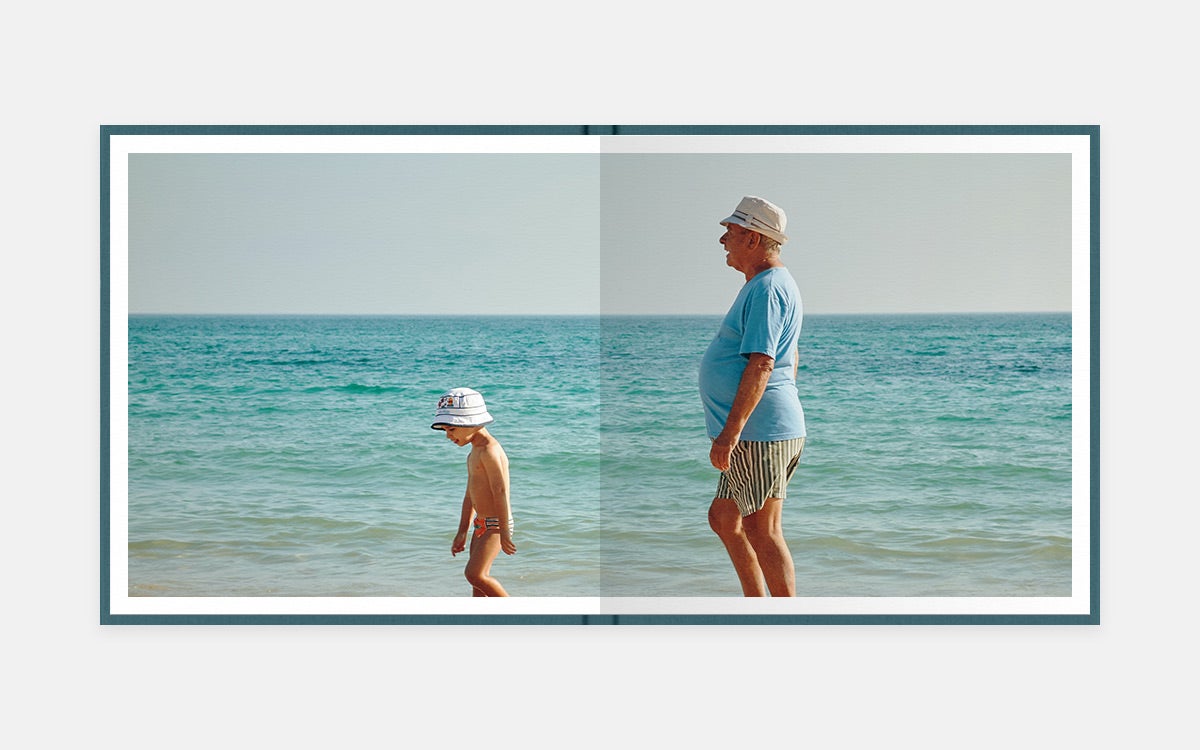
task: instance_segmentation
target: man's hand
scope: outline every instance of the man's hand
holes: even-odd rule
[[[732,451],[739,441],[735,438],[731,439],[727,438],[722,435],[713,440],[712,446],[710,450],[710,461],[713,466],[720,471],[724,472],[729,470]]]
[[[464,531],[458,533],[453,540],[451,548],[452,556],[456,556],[457,552],[462,552],[466,547],[466,532]]]

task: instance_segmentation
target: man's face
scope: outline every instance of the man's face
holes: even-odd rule
[[[727,224],[725,232],[719,240],[727,252],[726,262],[730,267],[743,272],[752,265],[758,244],[756,240],[757,234],[736,224]]]

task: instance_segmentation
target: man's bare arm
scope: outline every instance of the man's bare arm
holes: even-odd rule
[[[710,460],[713,466],[721,471],[728,471],[730,456],[739,439],[743,428],[764,394],[775,363],[774,358],[762,353],[752,353],[743,372],[729,415],[721,432],[714,441],[710,454]]]

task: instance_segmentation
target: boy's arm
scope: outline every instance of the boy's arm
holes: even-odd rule
[[[484,454],[483,459],[495,508],[499,514],[500,524],[501,548],[505,553],[510,555],[515,553],[516,549],[508,521],[512,517],[510,501],[510,486],[508,468],[502,452],[489,450]]]
[[[466,548],[466,540],[473,514],[473,506],[468,482],[468,487],[463,500],[458,531],[452,543],[451,551],[453,556],[462,551]]]

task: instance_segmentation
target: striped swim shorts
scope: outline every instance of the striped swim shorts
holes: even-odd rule
[[[785,499],[788,485],[798,466],[805,442],[805,438],[766,442],[741,441],[732,450],[729,470],[721,473],[716,490],[716,498],[733,498],[743,518],[762,509],[767,498]]]

